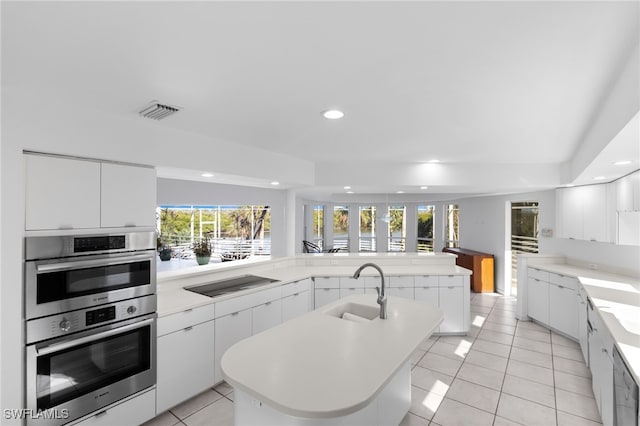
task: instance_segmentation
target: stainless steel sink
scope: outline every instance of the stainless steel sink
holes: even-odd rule
[[[234,278],[221,280],[208,283],[185,287],[185,290],[191,291],[200,294],[210,297],[215,297],[230,293],[253,288],[276,282],[277,280],[254,275],[242,275],[244,276]]]

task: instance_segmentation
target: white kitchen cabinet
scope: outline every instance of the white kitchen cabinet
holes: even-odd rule
[[[579,339],[578,330],[578,306],[576,302],[576,291],[578,287],[578,282],[576,278],[549,272],[549,326],[554,329],[577,340]]]
[[[309,292],[310,291],[306,290],[301,292],[295,293],[282,298],[282,322],[295,318],[309,311]]]
[[[364,280],[360,279],[356,279],[352,277],[339,277],[340,293],[340,299],[351,295],[358,294],[364,294]]]
[[[332,302],[340,299],[340,288],[315,288],[315,301],[314,303],[315,309],[322,306]]]
[[[413,300],[415,299],[414,292],[414,287],[389,287],[385,289],[387,296],[401,297]]]
[[[353,288],[340,288],[340,298],[342,298],[357,294],[364,294],[365,290],[364,287],[357,287]]]
[[[613,242],[613,237],[610,231],[610,222],[613,218],[613,212],[607,198],[607,185],[589,185],[567,188],[556,189],[556,217],[558,228],[558,237],[565,238],[605,242]]]
[[[158,336],[157,355],[157,414],[161,413],[199,393],[215,385],[214,368],[215,357],[214,344],[215,327],[214,320],[203,323],[190,326],[163,336]]]
[[[640,211],[640,171],[636,171],[636,172],[621,178],[614,182],[616,197],[616,211]]]
[[[549,282],[536,277],[529,276],[527,282],[527,302],[528,316],[547,325],[549,324]]]
[[[444,319],[440,326],[439,331],[441,333],[450,333],[459,332],[465,329],[464,324],[464,315],[462,307],[462,302],[464,294],[464,288],[461,286],[440,286],[439,291],[439,307],[443,313]]]
[[[587,309],[587,297],[581,285],[580,285],[576,294],[576,304],[578,312],[578,339],[584,360],[587,366],[590,366],[589,356],[588,341]]]
[[[217,318],[215,322],[215,378],[216,383],[223,380],[222,373],[220,367],[220,361],[225,351],[235,343],[243,339],[251,336],[252,332],[252,313],[250,308],[245,310],[236,312]]]
[[[25,201],[25,230],[41,230],[98,228],[100,224],[100,162],[39,155],[25,155],[26,184]]]
[[[156,194],[156,172],[154,168],[107,163],[102,163],[101,168],[102,183],[101,188],[101,206],[100,227],[142,227],[155,226]]]
[[[282,300],[273,300],[252,308],[252,334],[256,334],[269,328],[276,326],[282,322]]]
[[[589,349],[590,367],[592,374],[592,388],[601,417],[603,426],[610,426],[614,424],[613,383],[613,368],[612,353],[614,342],[612,337],[597,313],[594,311],[589,311],[589,320],[592,326],[592,330],[589,339]]]
[[[126,398],[99,411],[95,414],[82,418],[77,421],[67,424],[67,426],[102,426],[125,425],[137,425],[142,424],[156,416],[156,388],[142,391],[130,397]],[[42,424],[49,424],[45,420]]]
[[[337,277],[315,277],[313,279],[316,290],[318,288],[340,288],[340,279]]]
[[[25,230],[44,230],[124,227],[155,227],[156,191],[156,174],[154,168],[45,155],[25,154],[26,185],[25,192]]]
[[[439,289],[437,286],[433,287],[429,287],[423,286],[425,287],[416,287],[414,291],[415,300],[427,302],[432,304],[437,308],[439,304]]]

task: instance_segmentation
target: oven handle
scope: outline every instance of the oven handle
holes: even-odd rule
[[[143,327],[153,323],[156,318],[150,318],[145,320],[124,326],[105,331],[97,334],[84,337],[40,348],[35,347],[37,355],[46,355],[55,352],[67,349],[107,337],[119,334],[128,331]]]
[[[93,260],[86,260],[58,263],[41,264],[36,266],[36,271],[37,273],[61,271],[82,268],[86,268],[96,266],[108,266],[126,263],[132,263],[141,260],[151,260],[154,255],[144,254],[138,254],[136,255],[129,255],[116,258],[111,257],[107,259]]]

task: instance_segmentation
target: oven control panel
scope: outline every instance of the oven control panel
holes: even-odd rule
[[[156,312],[156,295],[149,295],[86,309],[83,309],[26,321],[26,330],[27,344],[33,343],[89,329],[116,322],[125,320]]]

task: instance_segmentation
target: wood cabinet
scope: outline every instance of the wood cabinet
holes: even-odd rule
[[[156,191],[156,174],[154,168],[44,155],[25,154],[26,187],[25,192],[25,230],[89,229],[94,228],[135,227],[155,227]]]
[[[473,273],[471,277],[471,287],[474,292],[494,292],[494,255],[461,248],[444,248],[443,252],[453,253],[457,255],[456,264],[461,267],[471,270]]]

